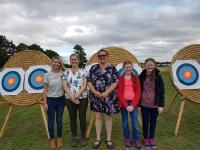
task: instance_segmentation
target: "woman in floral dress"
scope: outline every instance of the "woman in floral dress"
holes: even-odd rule
[[[113,148],[113,144],[111,139],[112,129],[112,115],[119,113],[119,109],[117,97],[115,89],[117,87],[118,81],[118,73],[116,69],[113,65],[108,63],[108,54],[106,50],[103,49],[99,50],[97,54],[98,54],[99,63],[92,66],[88,74],[88,86],[91,92],[91,103],[90,103],[92,112],[95,112],[95,119],[96,135],[96,139],[92,147],[96,149],[100,146],[101,142],[100,136],[101,134],[102,123],[103,117],[104,116],[106,126],[107,134],[107,138],[106,142],[108,150]]]

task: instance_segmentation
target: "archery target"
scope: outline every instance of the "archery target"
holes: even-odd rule
[[[1,82],[0,87],[0,91],[1,95],[18,95],[23,89],[24,75],[25,73],[23,69],[21,68],[6,68],[1,72],[0,76],[0,80]]]
[[[200,87],[200,81],[199,77],[200,73],[200,66],[197,61],[193,60],[177,60],[172,66],[173,73],[174,83],[179,89],[199,89]]]
[[[139,76],[142,71],[141,66],[140,68],[138,64],[133,64],[133,68],[132,72],[133,74],[138,76],[138,74]],[[123,63],[121,63],[117,65],[116,68],[118,71],[118,75],[121,76],[125,73],[125,71],[123,67]]]
[[[28,67],[30,68],[26,71],[25,78],[25,90],[29,93],[41,93],[43,92],[44,84],[44,76],[49,70],[50,72],[50,67],[47,65],[36,65],[38,66],[34,66]]]

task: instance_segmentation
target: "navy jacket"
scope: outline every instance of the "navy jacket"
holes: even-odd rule
[[[155,73],[156,77],[155,82],[155,104],[159,106],[160,107],[164,107],[165,100],[163,99],[165,99],[164,96],[165,91],[164,87],[164,83],[162,78],[160,74],[159,75],[160,71],[156,68],[155,69]],[[139,78],[140,76],[141,90],[141,95],[143,91],[144,82],[146,78],[146,72],[147,72],[145,68],[140,75]],[[140,104],[141,102],[141,97],[140,99]]]

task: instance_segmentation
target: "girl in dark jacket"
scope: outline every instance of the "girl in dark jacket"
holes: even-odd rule
[[[144,67],[145,68],[140,75],[141,89],[141,97],[140,102],[142,117],[143,127],[144,145],[145,147],[156,148],[156,146],[154,138],[157,118],[159,113],[163,112],[164,102],[164,83],[162,78],[160,74],[158,73],[160,72],[156,67],[156,62],[153,58],[149,58],[145,60]]]

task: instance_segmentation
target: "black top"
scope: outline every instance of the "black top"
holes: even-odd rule
[[[160,107],[164,107],[165,100],[164,95],[165,94],[164,83],[162,78],[160,74],[159,75],[160,71],[156,68],[155,69],[155,73],[156,77],[155,82],[155,104],[159,106]],[[139,78],[140,76],[141,90],[141,95],[143,91],[144,82],[146,78],[147,74],[147,72],[145,68],[140,75]],[[140,104],[141,102],[141,97],[140,99]]]

